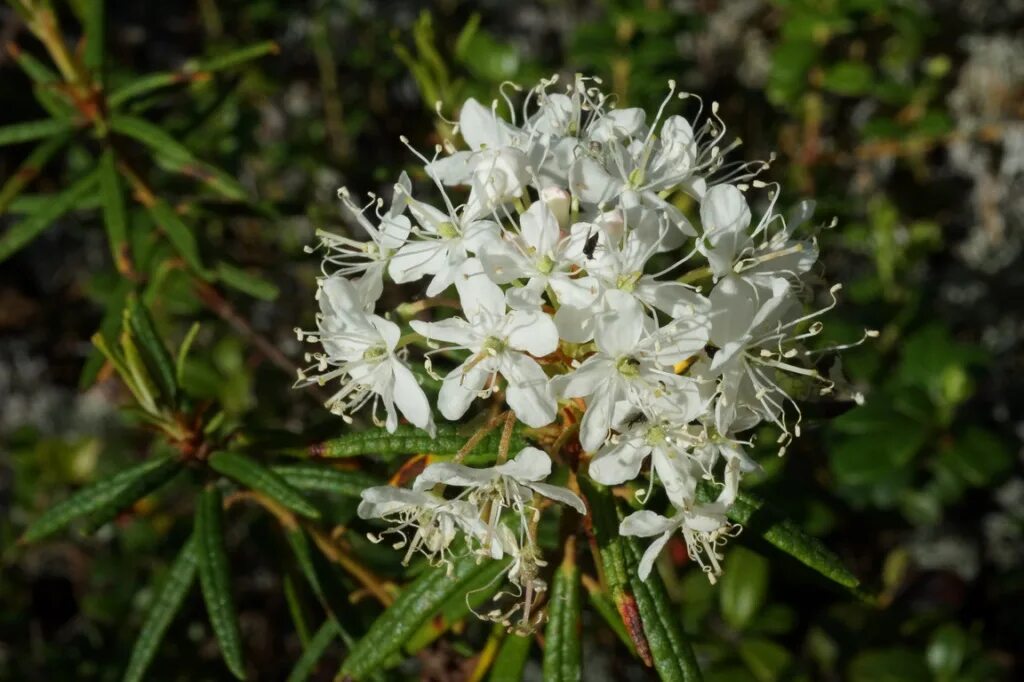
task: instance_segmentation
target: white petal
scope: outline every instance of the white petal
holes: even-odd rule
[[[557,376],[552,379],[552,388],[559,399],[588,396],[596,392],[603,383],[607,381],[615,370],[612,364],[607,359],[597,356],[593,356],[582,363],[580,367],[566,374]]]
[[[478,259],[472,258],[465,261],[455,279],[455,285],[458,291],[463,310],[469,320],[477,319],[482,315],[488,315],[492,317],[498,317],[503,315],[506,308],[504,294],[500,287],[492,281],[484,274],[482,264]]]
[[[539,482],[528,484],[532,489],[543,496],[573,508],[581,515],[586,515],[586,507],[583,501],[575,494],[564,487]]]
[[[653,467],[665,490],[666,494],[674,506],[681,507],[692,501],[697,481],[685,468],[684,455],[678,454],[674,457],[664,448],[655,448],[652,458]]]
[[[448,244],[443,240],[430,240],[410,242],[403,246],[391,259],[388,270],[390,276],[397,283],[411,282],[421,278],[425,275],[438,273],[447,264]]]
[[[415,480],[413,484],[413,490],[418,491],[428,490],[438,483],[446,485],[461,487],[478,487],[486,485],[495,479],[499,473],[492,467],[478,469],[451,462],[441,462],[428,465]]]
[[[598,316],[596,322],[595,341],[602,352],[613,357],[624,355],[635,349],[644,329],[644,313],[639,301],[625,292],[613,290],[605,293],[605,300],[609,305],[609,310]]]
[[[398,408],[409,422],[433,435],[435,430],[429,402],[423,390],[412,373],[407,367],[396,360],[393,364],[394,380],[394,401]]]
[[[510,144],[513,140],[515,129],[497,115],[495,111],[483,105],[473,98],[469,98],[463,105],[460,112],[459,125],[463,138],[472,149],[493,148]]]
[[[562,306],[555,312],[554,320],[556,327],[561,338],[571,343],[585,343],[594,337],[595,310],[591,306],[583,307],[577,307],[567,304]]]
[[[372,324],[384,341],[386,348],[390,351],[394,349],[400,338],[400,330],[398,325],[377,315],[369,316]]]
[[[486,382],[491,373],[485,366],[486,361],[480,363],[468,371],[464,371],[465,364],[457,368],[447,375],[440,390],[438,400],[438,408],[446,419],[453,421],[460,419],[465,413]]]
[[[466,225],[463,236],[463,242],[466,248],[472,253],[476,253],[483,249],[486,245],[494,243],[501,239],[501,227],[496,223],[489,220],[475,220]]]
[[[552,468],[550,456],[544,451],[532,446],[527,446],[518,452],[512,460],[494,468],[503,475],[508,476],[522,482],[533,482],[542,481],[550,475]]]
[[[472,152],[461,151],[429,163],[425,168],[427,173],[442,183],[448,185],[457,185],[466,183],[472,175]]]
[[[598,393],[589,401],[580,426],[580,441],[583,448],[590,453],[599,449],[605,441],[612,424],[612,414],[616,399],[613,391],[604,391]]]
[[[505,399],[520,421],[533,428],[544,426],[554,421],[557,408],[546,374],[534,360],[520,353],[504,352],[500,359],[500,371],[508,382]]]
[[[478,250],[477,254],[488,277],[497,284],[506,284],[516,279],[528,277],[531,273],[530,262],[511,242],[504,240],[499,240],[485,244]]]
[[[418,320],[409,321],[414,331],[428,339],[474,348],[480,343],[480,336],[468,322],[460,318],[448,318],[437,322],[426,322]]]
[[[513,348],[528,352],[537,357],[542,357],[557,350],[559,340],[558,332],[550,316],[542,312],[532,311],[514,310],[507,315],[504,325],[509,345]]]
[[[634,479],[639,475],[643,462],[651,448],[636,439],[623,439],[614,445],[607,445],[601,448],[589,464],[588,474],[596,481],[604,485],[617,485]]]
[[[557,245],[560,232],[557,220],[545,203],[539,201],[532,204],[528,210],[520,216],[520,224],[522,236],[527,245],[534,248],[538,256],[552,253]]]
[[[670,532],[678,526],[679,521],[674,518],[670,519],[649,510],[641,510],[632,513],[621,521],[619,531],[621,535],[631,536],[648,537]]]
[[[571,167],[569,180],[572,192],[583,202],[599,207],[603,205],[613,205],[624,188],[622,180],[611,176],[600,164],[588,157],[582,157]]]
[[[638,577],[642,580],[646,580],[652,570],[654,562],[657,558],[671,537],[671,532],[666,532],[651,542],[644,552],[638,565]]]

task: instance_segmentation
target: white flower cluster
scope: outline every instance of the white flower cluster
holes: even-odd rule
[[[579,442],[591,456],[588,475],[600,484],[616,485],[635,480],[650,460],[647,502],[657,481],[675,512],[669,518],[646,510],[633,513],[620,525],[622,534],[656,537],[639,566],[644,578],[672,533],[681,532],[690,553],[713,580],[720,573],[721,545],[738,530],[725,517],[743,474],[757,467],[744,451],[744,433],[767,421],[781,429],[780,450],[800,428],[791,378],[810,378],[825,392],[832,384],[817,373],[802,342],[822,329],[807,308],[815,292],[804,280],[819,254],[813,237],[794,233],[812,214],[813,204],[804,201],[786,218],[774,211],[778,191],[754,178],[768,163],[727,163],[717,105],[705,113],[700,98],[675,91],[675,83],[652,121],[638,108],[617,109],[595,79],[578,78],[561,92],[554,77],[526,92],[519,115],[506,96],[508,118],[470,98],[454,126],[470,149],[457,152],[449,142],[422,162],[442,201],[432,204],[415,197],[406,174],[397,181],[389,208],[376,197],[360,208],[344,189],[338,194],[369,237],[363,241],[321,233],[325,256],[317,331],[298,334],[324,347],[300,382],[341,382],[327,406],[344,417],[371,401],[375,420],[382,405],[387,428],[394,431],[399,415],[432,434],[434,411],[409,366],[408,345],[428,346],[422,369],[430,374],[439,355],[465,359],[443,377],[436,408],[446,420],[460,420],[478,399],[496,396],[527,426],[539,429],[555,422],[559,408],[579,418]],[[526,591],[542,589],[534,540],[534,493],[584,511],[581,501],[569,491],[542,483],[552,465],[547,455],[530,447],[510,462],[478,471],[454,462],[430,465],[408,491],[390,487],[367,490],[359,514],[394,521],[403,546],[442,562],[458,535],[484,556],[515,556],[511,582]],[[397,284],[427,279],[426,296],[438,297],[453,285],[459,298],[452,316],[410,321],[407,333],[375,310],[386,276]],[[718,498],[709,504],[697,502],[697,487],[702,480],[718,485]],[[680,100],[700,104],[693,119],[667,113]],[[758,219],[753,218],[746,194],[764,193],[767,207]],[[455,203],[446,187],[469,187],[464,201]],[[433,311],[456,305],[453,299],[436,299]],[[462,495],[445,497],[444,486],[463,487]]]

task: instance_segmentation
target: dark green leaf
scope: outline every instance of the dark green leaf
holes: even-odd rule
[[[777,510],[757,496],[741,492],[728,513],[728,517],[745,528],[745,532],[758,534],[774,546],[834,581],[853,590],[860,582],[846,567],[838,557],[816,538],[807,534],[790,521],[784,519]],[[698,487],[698,499],[707,503],[717,495],[706,483]]]
[[[492,665],[489,677],[489,682],[520,682],[524,678],[523,673],[532,642],[532,637],[509,635],[504,639]]]
[[[230,68],[249,61],[271,54],[278,54],[280,50],[279,46],[274,41],[264,41],[219,55],[204,58],[188,65],[185,70],[190,71],[213,72]]]
[[[308,518],[316,519],[320,517],[320,512],[295,489],[280,476],[256,461],[238,453],[223,451],[212,454],[209,461],[213,469],[252,489],[264,494],[286,507]]]
[[[227,557],[224,545],[222,522],[222,501],[220,491],[211,486],[204,490],[197,502],[195,521],[195,534],[197,546],[200,582],[211,625],[219,643],[222,655],[229,669],[236,678],[245,679],[241,640],[231,588]]]
[[[165,233],[169,240],[188,266],[200,274],[205,272],[200,259],[198,245],[191,230],[168,204],[161,199],[157,199],[152,206],[147,207],[159,229]]]
[[[752,551],[743,547],[731,547],[728,554],[726,568],[721,578],[719,593],[722,614],[727,623],[735,630],[742,630],[749,624],[764,603],[768,584],[768,565],[764,558]]]
[[[154,490],[170,479],[180,468],[179,462],[172,457],[150,460],[86,487],[65,500],[53,506],[29,526],[22,537],[22,542],[35,542],[60,530],[77,518],[94,514],[105,519],[113,517],[118,511]]]
[[[940,463],[970,485],[978,487],[989,485],[1013,466],[1013,457],[1001,440],[988,431],[972,426],[949,447],[942,451],[939,458]]]
[[[105,225],[109,244],[114,262],[120,272],[128,272],[129,250],[127,242],[127,223],[122,185],[116,167],[115,157],[112,150],[107,149],[101,157],[99,167],[99,181]]]
[[[70,136],[65,134],[51,137],[38,145],[33,151],[9,177],[0,188],[0,214],[4,214],[11,203],[30,182],[35,179],[50,159],[68,143]]]
[[[918,652],[906,647],[895,647],[893,648],[867,651],[856,656],[849,665],[847,679],[851,682],[918,682],[929,679],[928,670]]]
[[[83,62],[86,68],[90,71],[97,82],[102,82],[102,70],[105,51],[105,0],[91,0],[85,4],[84,28],[85,34],[84,40],[85,44]]]
[[[769,640],[752,638],[743,640],[739,644],[739,654],[758,682],[774,682],[781,679],[789,679],[785,674],[792,661],[792,655],[783,647]]]
[[[0,262],[4,261],[31,241],[64,214],[78,207],[81,200],[93,192],[98,179],[97,172],[93,171],[73,184],[70,188],[54,196],[35,212],[8,228],[0,239]]]
[[[564,681],[582,680],[581,619],[580,579],[574,556],[567,555],[555,574],[548,610],[548,621],[545,631],[545,643],[543,663],[543,671],[544,679]]]
[[[360,471],[334,469],[329,467],[309,464],[289,464],[270,467],[272,471],[283,478],[292,487],[303,490],[332,493],[352,497],[359,497],[364,489],[379,485],[384,485],[384,481],[370,474]]]
[[[319,628],[298,660],[287,678],[288,682],[302,682],[309,679],[316,670],[317,664],[331,644],[339,635],[336,623],[333,619],[328,619]]]
[[[8,47],[8,51],[22,70],[24,71],[35,84],[47,85],[59,82],[59,76],[48,66],[31,54],[22,50],[11,43]]]
[[[340,676],[348,676],[355,680],[363,679],[371,672],[382,669],[393,655],[401,650],[407,638],[414,633],[452,597],[464,592],[465,588],[489,562],[478,563],[477,556],[466,556],[454,563],[449,574],[444,567],[435,567],[425,572],[405,588],[395,601],[372,625],[366,635],[355,644],[341,668]]]
[[[171,622],[181,606],[195,578],[197,562],[197,554],[194,538],[190,538],[185,544],[169,570],[159,590],[154,597],[148,613],[133,647],[130,659],[124,675],[124,682],[142,682],[149,667]]]
[[[231,287],[256,298],[267,301],[272,301],[276,299],[280,292],[276,285],[256,275],[251,274],[240,268],[225,262],[218,262],[216,266],[217,279]]]
[[[137,296],[131,295],[128,299],[129,319],[134,338],[144,354],[143,358],[145,363],[155,377],[164,396],[173,404],[177,398],[177,383],[172,359],[157,331],[148,311]]]
[[[347,434],[340,438],[327,441],[312,448],[312,454],[324,457],[347,457],[375,455],[387,458],[418,453],[455,454],[466,442],[473,432],[465,433],[454,425],[438,425],[436,438],[431,438],[425,431],[409,425],[399,425],[393,435],[382,428]],[[499,430],[495,430],[479,442],[464,462],[474,465],[492,462],[496,455],[500,438]],[[510,450],[513,455],[527,444],[518,429],[514,432]]]
[[[45,138],[70,132],[74,127],[70,121],[55,119],[45,119],[33,121],[23,122],[0,127],[0,146],[25,142]]]
[[[841,95],[852,96],[864,94],[871,87],[874,76],[871,67],[864,63],[848,61],[831,66],[826,72],[822,84],[824,89]]]
[[[939,682],[956,680],[966,658],[969,646],[969,641],[967,635],[961,627],[954,623],[946,623],[938,628],[933,634],[926,650],[926,659],[928,666]]]

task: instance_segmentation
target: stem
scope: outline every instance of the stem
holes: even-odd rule
[[[510,410],[497,415],[489,420],[475,433],[466,442],[453,458],[453,463],[461,463],[468,454],[474,449],[476,445],[494,429],[506,415],[511,415]]]
[[[510,410],[506,412],[506,418],[501,437],[496,464],[499,465],[505,463],[508,457],[511,440],[516,421],[515,414]]]

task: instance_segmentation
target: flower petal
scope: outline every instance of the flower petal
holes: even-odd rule
[[[524,354],[505,351],[499,360],[499,370],[507,381],[506,400],[509,406],[520,420],[534,429],[549,424],[556,418],[557,406],[550,388],[548,378],[537,362]]]
[[[651,450],[650,446],[645,445],[640,439],[629,439],[623,438],[616,444],[603,446],[590,462],[588,472],[591,478],[604,485],[617,485],[635,479],[639,474],[644,460]]]
[[[394,381],[394,401],[400,411],[410,423],[426,431],[433,436],[436,430],[433,421],[430,404],[422,388],[409,368],[396,359],[393,363]]]
[[[528,352],[537,357],[542,357],[555,351],[558,346],[559,338],[557,328],[549,315],[538,311],[514,310],[508,314],[504,325],[507,335],[507,341],[512,348]]]

